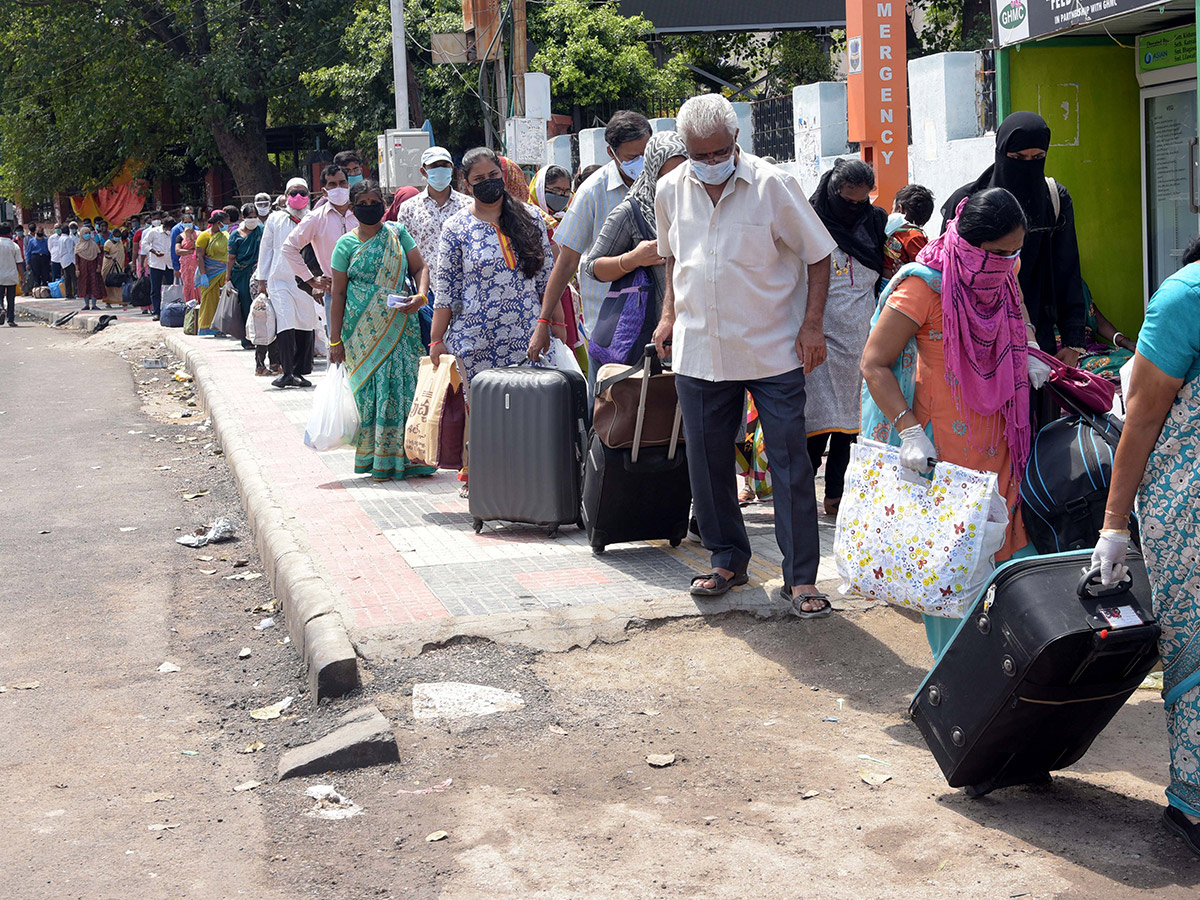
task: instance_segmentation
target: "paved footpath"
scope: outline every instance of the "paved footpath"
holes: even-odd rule
[[[769,595],[781,580],[771,504],[756,503],[744,510],[755,554],[748,585],[719,600],[695,604],[686,589],[692,576],[708,570],[707,551],[690,540],[673,549],[665,541],[613,545],[602,555],[593,555],[582,531],[568,526],[553,540],[535,526],[489,522],[478,536],[453,471],[401,482],[378,483],[353,473],[353,453],[348,448],[320,454],[303,447],[302,437],[313,399],[312,390],[278,390],[253,374],[253,356],[230,339],[186,336],[174,328],[167,332],[202,361],[201,394],[217,391],[229,402],[237,423],[216,421],[218,434],[240,426],[249,435],[249,451],[302,545],[326,581],[361,652],[364,644],[396,642],[408,651],[464,633],[515,640],[556,649],[590,641],[633,620],[745,609],[768,615],[782,611]],[[833,593],[832,519],[819,520],[823,553],[819,582]],[[21,299],[23,311],[44,318],[78,304]],[[146,318],[117,310],[116,328]],[[319,360],[314,382],[324,377],[324,363]]]

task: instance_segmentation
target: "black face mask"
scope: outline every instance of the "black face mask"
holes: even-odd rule
[[[353,206],[353,210],[356,220],[365,225],[372,226],[377,224],[382,220],[384,213],[384,206],[382,202],[376,203],[360,204]]]
[[[867,211],[870,205],[869,200],[857,202],[848,201],[838,192],[831,192],[830,199],[830,207],[835,217],[846,227],[851,227],[857,223]]]
[[[503,178],[491,178],[472,185],[472,192],[476,199],[483,203],[488,204],[494,203],[501,199],[505,191],[505,183]]]
[[[547,192],[545,196],[547,205],[551,212],[556,214],[565,210],[569,204],[570,198],[569,196],[551,192]]]

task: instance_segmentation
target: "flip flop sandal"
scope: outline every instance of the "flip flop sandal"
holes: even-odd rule
[[[793,613],[801,618],[808,619],[824,618],[830,616],[833,611],[827,595],[819,593],[806,593],[794,597],[791,592],[791,587],[785,584],[776,591],[776,598],[791,605]],[[811,603],[819,600],[825,603],[821,608],[814,610],[804,610],[800,607],[806,602]]]
[[[1187,848],[1195,854],[1200,855],[1200,825],[1194,825],[1185,817],[1181,811],[1169,805],[1163,812],[1163,821],[1168,829],[1183,839]]]
[[[749,579],[747,573],[736,574],[728,580],[715,571],[704,575],[697,576],[691,580],[690,594],[694,596],[713,597],[725,594],[733,587],[747,584]],[[716,586],[711,588],[701,586],[700,583],[711,579],[716,582]]]

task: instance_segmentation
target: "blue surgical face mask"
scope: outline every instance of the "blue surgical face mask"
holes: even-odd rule
[[[725,161],[711,164],[698,162],[694,160],[688,160],[693,172],[699,180],[708,185],[720,185],[725,183],[734,173],[736,166],[736,152]]]
[[[436,167],[427,170],[426,178],[429,187],[436,191],[440,191],[444,190],[450,186],[453,176],[453,169],[449,167]]]
[[[357,174],[353,175],[347,175],[348,186],[352,186],[362,181],[364,176],[361,174]]]
[[[636,180],[642,173],[644,169],[644,156],[640,156],[628,161],[618,161],[618,165],[624,174],[631,179]]]

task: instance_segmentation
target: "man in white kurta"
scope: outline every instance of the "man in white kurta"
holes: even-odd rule
[[[312,372],[314,333],[317,323],[316,308],[311,295],[300,286],[282,252],[284,242],[308,208],[308,187],[304,179],[294,178],[287,183],[285,208],[272,213],[266,222],[260,248],[256,278],[265,289],[276,319],[277,347],[283,374],[271,382],[276,387],[311,387],[311,382],[305,376]]]

